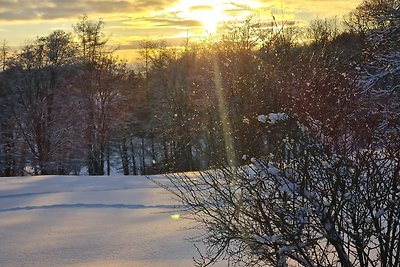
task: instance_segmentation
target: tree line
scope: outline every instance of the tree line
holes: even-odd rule
[[[328,147],[334,151],[349,155],[357,148],[365,147],[379,139],[393,147],[394,152],[398,147],[398,80],[399,54],[397,46],[398,38],[398,1],[374,1],[365,2],[342,21],[332,19],[312,21],[308,27],[274,20],[269,24],[250,19],[227,26],[220,34],[173,48],[162,42],[146,40],[140,45],[141,67],[133,69],[115,56],[115,51],[108,46],[103,22],[83,16],[75,25],[72,33],[57,30],[46,36],[35,39],[15,53],[9,53],[6,44],[1,47],[0,100],[0,176],[32,174],[78,174],[85,169],[89,175],[109,175],[113,167],[127,175],[210,169],[220,165],[235,166],[246,164],[251,157],[260,157],[278,150],[281,144],[274,131],[266,131],[257,119],[260,114],[285,112],[303,124]],[[377,133],[386,138],[377,138]]]

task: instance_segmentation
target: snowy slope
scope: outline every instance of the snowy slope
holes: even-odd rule
[[[195,236],[195,231],[186,229],[193,226],[189,220],[172,219],[171,215],[176,213],[175,204],[170,195],[142,176],[89,177],[85,176],[35,176],[37,177],[0,178],[0,266],[135,266],[193,266],[192,258],[196,255],[196,250],[187,238]],[[155,179],[164,179],[160,176]]]

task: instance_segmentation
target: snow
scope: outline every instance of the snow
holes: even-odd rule
[[[254,237],[257,242],[264,243],[266,242],[271,243],[276,243],[283,240],[282,239],[280,236],[256,236]]]
[[[326,161],[322,161],[321,163],[324,168],[327,169],[331,168],[331,165]]]
[[[264,123],[266,123],[268,119],[268,116],[264,115],[259,115],[257,118],[259,122]]]
[[[269,173],[275,176],[278,176],[280,172],[280,170],[272,165],[269,165],[267,169],[268,173]]]
[[[198,232],[187,229],[193,226],[191,220],[186,220],[168,193],[154,184],[143,176],[118,176],[104,177],[74,176],[38,176],[34,177],[0,178],[0,267],[15,266],[138,266],[194,266],[192,258],[197,256],[197,251],[188,238],[196,236]],[[153,179],[166,179],[161,176],[154,176]]]
[[[293,183],[286,181],[286,183],[280,186],[278,189],[280,191],[288,193],[292,193],[295,192],[295,191],[298,187],[299,186],[294,183]]]
[[[374,216],[375,218],[379,218],[383,215],[385,214],[385,210],[381,209],[377,211]]]
[[[269,124],[275,124],[281,121],[289,119],[289,116],[285,113],[270,113],[267,115],[258,115],[257,118],[259,122],[264,123],[269,122]]]
[[[282,120],[286,120],[290,117],[287,114],[283,113],[270,113],[269,115],[269,119],[271,124],[275,124],[280,121]]]

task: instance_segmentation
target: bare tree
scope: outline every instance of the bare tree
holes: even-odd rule
[[[101,20],[96,21],[90,20],[87,15],[83,15],[75,25],[73,25],[74,31],[78,39],[81,58],[82,56],[83,61],[89,64],[95,64],[99,60],[106,54],[112,51],[107,51],[105,50],[107,42],[108,41],[105,37],[103,32],[104,26],[104,22]]]
[[[1,61],[2,71],[4,72],[7,66],[6,67],[7,60],[9,55],[8,55],[10,51],[8,46],[6,40],[3,40],[3,41],[0,47],[0,53]]]
[[[344,158],[337,154],[330,154],[322,144],[311,138],[306,128],[287,116],[275,114],[266,115],[269,130],[276,133],[274,142],[283,144],[274,154],[258,159],[252,159],[250,166],[236,169],[228,168],[200,173],[196,178],[180,174],[168,177],[173,186],[162,185],[187,207],[188,216],[204,226],[205,234],[198,239],[206,246],[197,262],[198,266],[207,266],[222,258],[227,259],[234,265],[242,266],[400,266],[399,253],[400,218],[397,206],[400,200],[399,175],[400,162],[380,151],[371,149],[359,153],[354,159]]]
[[[88,171],[90,175],[104,175],[105,171],[105,164],[109,157],[109,149],[110,133],[114,130],[113,125],[119,122],[119,118],[125,114],[117,112],[123,96],[119,93],[123,85],[126,72],[125,64],[112,57],[105,57],[100,61],[96,61],[96,69],[84,69],[70,81],[70,85],[73,89],[74,94],[80,99],[80,109],[82,113],[81,119],[84,121],[84,134]],[[107,173],[111,170],[108,166]]]
[[[69,128],[72,121],[64,120],[64,126],[58,123],[61,116],[65,115],[58,106],[57,99],[57,90],[67,76],[71,71],[70,67],[73,61],[74,53],[74,49],[70,35],[61,31],[56,31],[46,37],[38,38],[31,44],[24,47],[23,51],[16,55],[9,64],[9,68],[6,73],[5,81],[5,85],[11,89],[13,97],[11,103],[13,117],[19,131],[30,151],[33,158],[31,159],[37,173],[46,174],[55,169],[54,155],[64,141],[64,134]]]
[[[107,173],[110,174],[110,151],[109,144],[112,127],[112,123],[118,121],[117,117],[124,114],[118,114],[117,109],[118,105],[117,103],[122,96],[119,92],[126,71],[125,62],[120,60],[114,56],[113,51],[107,47],[107,40],[104,35],[103,31],[104,27],[104,22],[100,20],[96,21],[90,20],[85,14],[74,26],[75,33],[79,41],[78,47],[80,51],[80,72],[70,83],[81,102],[82,118],[85,123],[84,133],[85,137],[86,154],[88,171],[90,175],[105,175],[105,163],[107,163]]]

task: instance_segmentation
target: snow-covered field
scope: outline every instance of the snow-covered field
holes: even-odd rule
[[[125,266],[194,266],[192,259],[197,254],[196,250],[188,238],[197,235],[193,230],[187,230],[193,224],[188,220],[172,218],[178,211],[174,209],[175,203],[167,192],[159,188],[143,176],[119,176],[103,177],[73,176],[36,176],[34,177],[0,178],[0,267],[17,266]],[[155,179],[164,179],[160,176]]]

